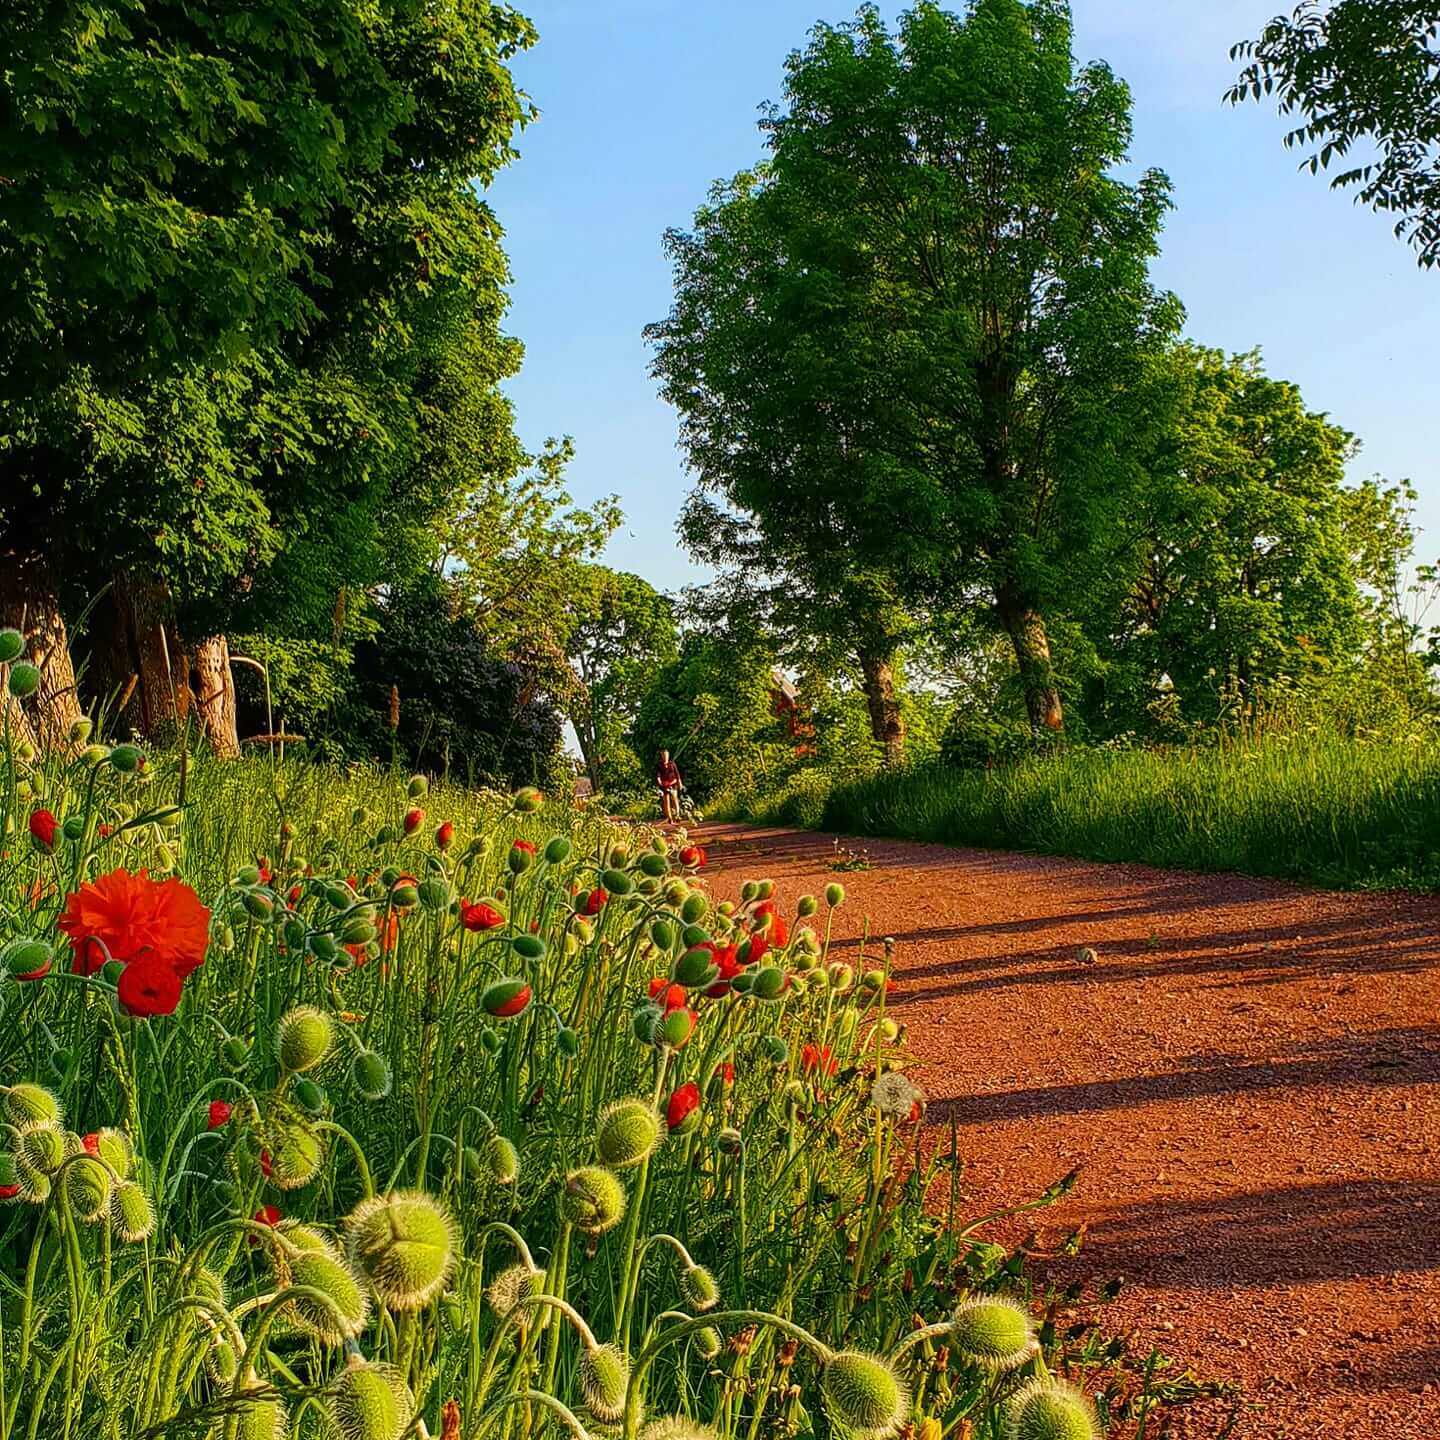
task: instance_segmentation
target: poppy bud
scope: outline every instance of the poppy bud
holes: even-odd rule
[[[318,1115],[324,1109],[326,1098],[324,1090],[310,1078],[304,1077],[295,1084],[293,1091],[296,1102],[308,1115]]]
[[[71,815],[64,821],[62,829],[65,839],[71,842],[76,842],[83,838],[85,826],[83,817],[76,815]]]
[[[570,856],[572,849],[571,841],[566,836],[556,835],[550,839],[545,848],[544,855],[545,860],[552,865],[563,864]]]
[[[745,881],[741,888],[741,902],[748,905],[759,897],[759,885],[753,881]]]
[[[435,875],[422,881],[418,888],[418,898],[425,909],[431,912],[438,912],[448,909],[453,898],[453,891],[448,881]]]
[[[740,1154],[743,1149],[743,1138],[738,1130],[732,1127],[725,1127],[718,1134],[715,1141],[716,1149],[723,1154],[732,1156]]]
[[[797,903],[797,915],[801,918],[807,918],[816,914],[818,910],[818,902],[815,896],[807,894],[800,897]]]
[[[491,1029],[486,1029],[481,1032],[480,1039],[481,1046],[487,1053],[493,1055],[498,1053],[503,1046],[503,1040],[499,1033]]]
[[[387,825],[383,825],[377,830],[374,840],[374,845],[383,846],[393,843],[397,837],[397,833],[394,827]]]
[[[674,968],[673,977],[678,984],[690,989],[702,988],[714,982],[720,972],[714,961],[713,952],[710,948],[697,947],[682,954]]]
[[[513,1143],[503,1135],[495,1134],[489,1137],[482,1150],[483,1162],[491,1178],[501,1185],[512,1185],[518,1180],[520,1167],[518,1151]]]
[[[664,856],[651,851],[642,856],[639,862],[639,867],[645,876],[658,878],[666,875],[669,868],[667,860]]]
[[[698,1085],[692,1081],[679,1086],[672,1094],[667,1103],[665,1119],[668,1130],[674,1134],[686,1134],[699,1124],[701,1096]]]
[[[775,888],[775,884],[773,880],[769,879],[763,879],[757,883],[756,892],[758,898],[762,901],[768,900],[773,896]]]
[[[106,746],[98,744],[91,744],[85,748],[80,757],[83,763],[89,766],[94,767],[107,759],[110,753]]]
[[[252,887],[258,884],[260,880],[260,870],[258,866],[252,865],[242,866],[236,873],[235,882],[239,887]]]
[[[762,1037],[760,1044],[761,1054],[775,1065],[782,1065],[786,1063],[789,1051],[787,1041],[782,1037],[775,1034],[770,1034]]]
[[[250,1057],[250,1047],[246,1041],[238,1037],[230,1036],[221,1043],[220,1052],[222,1061],[229,1070],[238,1071],[245,1067]]]
[[[428,778],[421,774],[415,774],[410,779],[407,786],[407,797],[413,800],[423,798],[428,792]]]
[[[17,661],[12,663],[9,675],[9,690],[14,697],[23,699],[32,695],[38,690],[41,679],[41,673],[38,667],[27,661]]]
[[[709,932],[701,926],[692,924],[684,927],[681,937],[682,942],[686,948],[691,948],[708,943],[711,939]]]
[[[334,1039],[333,1022],[327,1013],[313,1006],[304,1005],[293,1008],[281,1017],[276,1029],[275,1042],[276,1059],[285,1070],[298,1074],[312,1069],[322,1062],[331,1049]]]
[[[515,792],[513,799],[513,808],[519,813],[525,814],[534,813],[540,810],[544,803],[544,798],[541,792],[533,786],[523,787]]]
[[[658,1026],[663,1016],[662,1008],[652,1003],[643,1003],[634,1010],[632,1017],[632,1032],[641,1043],[649,1044],[654,1042]]]
[[[697,924],[706,914],[708,907],[707,897],[700,891],[692,891],[685,898],[681,907],[681,918],[686,924],[691,925]]]
[[[602,1111],[597,1124],[595,1140],[597,1154],[603,1163],[613,1169],[624,1169],[639,1164],[651,1154],[662,1136],[662,1123],[659,1115],[647,1100],[632,1098],[615,1102]]]
[[[757,971],[754,976],[752,992],[757,998],[764,1000],[773,1000],[779,998],[786,986],[786,973],[777,966],[765,966]]]
[[[693,1011],[681,1008],[671,1011],[662,1018],[656,1029],[656,1041],[677,1050],[683,1047],[692,1036],[696,1018]]]
[[[12,627],[0,628],[0,664],[9,664],[15,661],[22,655],[25,648],[25,640],[21,631]]]
[[[707,1326],[693,1333],[692,1340],[696,1350],[702,1359],[708,1362],[715,1360],[721,1354],[722,1342],[719,1332],[712,1327]],[[680,1440],[684,1440],[684,1430],[677,1432]],[[696,1431],[697,1436],[702,1436],[704,1432]]]
[[[420,897],[417,887],[412,884],[399,884],[391,892],[391,901],[396,908],[403,909],[412,908],[419,903]]]
[[[755,973],[743,970],[731,978],[730,983],[735,993],[743,995],[751,992],[755,979]],[[745,963],[742,958],[739,963]]]
[[[511,947],[521,958],[532,961],[537,961],[543,958],[547,952],[546,943],[539,935],[523,933],[512,937]]]
[[[578,1033],[569,1027],[561,1027],[556,1033],[556,1044],[561,1053],[569,1057],[573,1057],[578,1054],[580,1041]]]
[[[333,937],[329,933],[319,932],[308,936],[308,946],[311,952],[318,959],[326,963],[331,963],[340,955],[339,947]]]
[[[534,848],[525,842],[517,841],[512,844],[507,857],[507,862],[510,869],[516,875],[523,873],[528,870],[533,863],[534,855]]]
[[[523,1012],[531,1001],[531,987],[525,980],[512,977],[490,983],[481,994],[481,1006],[489,1016],[499,1018],[511,1018]]]
[[[361,914],[357,914],[348,919],[341,930],[341,940],[345,945],[364,945],[375,939],[378,932],[375,926]]]
[[[623,1219],[626,1207],[626,1193],[620,1180],[612,1171],[596,1166],[587,1166],[570,1173],[566,1178],[560,1203],[562,1218],[587,1235],[599,1235],[613,1228]]]
[[[864,1432],[878,1436],[895,1434],[909,1411],[910,1399],[907,1388],[886,1359],[855,1351],[833,1354],[821,1373],[821,1392],[832,1420],[847,1431]]]
[[[573,934],[584,944],[589,944],[594,938],[594,927],[586,918],[576,918],[572,923]]]
[[[652,944],[660,951],[667,952],[674,947],[676,937],[674,925],[666,919],[660,918],[652,922],[649,933]]]
[[[864,973],[861,983],[866,992],[877,993],[885,988],[885,976],[882,970],[871,970]]]
[[[625,871],[613,867],[602,872],[600,878],[601,884],[606,891],[614,895],[622,896],[630,894],[634,887],[632,879]]]
[[[854,973],[852,967],[845,963],[836,961],[830,964],[827,971],[831,988],[838,993],[846,993],[851,989],[854,983]]]
[[[353,1057],[350,1067],[350,1078],[353,1086],[362,1099],[372,1102],[383,1099],[389,1094],[392,1081],[390,1066],[383,1056],[373,1051],[361,1050]]]
[[[243,906],[249,915],[258,920],[267,920],[273,915],[274,903],[270,896],[259,890],[252,889],[244,892],[241,897]]]
[[[832,882],[826,887],[825,894],[826,903],[832,908],[840,906],[846,898],[846,893],[843,885],[838,882]]]
[[[130,774],[138,770],[143,762],[142,752],[133,744],[123,744],[115,747],[109,752],[109,760],[113,769],[122,774]]]
[[[0,951],[0,963],[12,978],[18,981],[41,980],[50,970],[54,956],[50,945],[42,940],[32,938],[16,940]]]
[[[667,903],[673,906],[681,906],[691,892],[686,884],[681,880],[676,879],[669,882],[664,888],[664,897]]]
[[[403,831],[406,836],[414,835],[425,821],[425,811],[418,807],[413,807],[406,812],[403,818]]]
[[[429,1304],[446,1286],[455,1260],[455,1231],[449,1213],[434,1199],[420,1191],[401,1191],[362,1200],[345,1222],[348,1256],[389,1310],[416,1311]]]

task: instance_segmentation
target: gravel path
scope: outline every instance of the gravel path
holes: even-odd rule
[[[970,1214],[1032,1196],[1078,1164],[1081,1181],[1063,1208],[1042,1213],[1042,1238],[1089,1226],[1080,1271],[1128,1282],[1106,1323],[1176,1356],[1204,1376],[1242,1382],[1250,1406],[1234,1435],[1272,1440],[1440,1440],[1440,897],[1338,894],[1234,876],[1211,876],[888,841],[845,842],[868,853],[873,869],[835,876],[833,836],[707,824],[708,875],[721,894],[745,877],[774,877],[787,900],[839,877],[850,895],[836,920],[837,951],[854,951],[863,930],[897,940],[898,1017],[906,1021],[934,1122],[959,1121]]]

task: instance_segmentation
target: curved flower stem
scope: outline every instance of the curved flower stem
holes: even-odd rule
[[[326,1131],[334,1133],[348,1145],[354,1158],[364,1191],[364,1198],[372,1198],[375,1193],[372,1175],[362,1148],[348,1129],[332,1121],[321,1120],[314,1123],[313,1128],[318,1131]]]
[[[929,1325],[911,1332],[892,1349],[888,1358],[894,1363],[899,1361],[913,1348],[922,1343],[943,1337],[951,1333],[954,1327],[950,1320]]]
[[[255,1359],[262,1351],[270,1328],[286,1303],[292,1299],[302,1298],[323,1305],[337,1319],[342,1329],[348,1325],[348,1319],[339,1309],[330,1295],[316,1287],[299,1285],[287,1287],[277,1292],[264,1308],[246,1347],[231,1390],[232,1397],[240,1395],[248,1377],[253,1373]]]
[[[528,1389],[504,1396],[480,1416],[474,1432],[475,1440],[479,1440],[508,1407],[518,1404],[538,1404],[552,1412],[577,1440],[591,1440],[589,1433],[574,1413],[559,1400],[539,1390]]]
[[[499,1232],[509,1239],[516,1249],[522,1261],[532,1270],[537,1268],[528,1244],[518,1231],[504,1221],[490,1221],[481,1227],[476,1236],[476,1243],[492,1232]]]
[[[627,1389],[623,1434],[624,1440],[636,1440],[643,1409],[643,1381],[650,1365],[662,1349],[695,1330],[728,1324],[751,1324],[768,1326],[798,1341],[816,1354],[826,1364],[833,1358],[834,1352],[809,1332],[794,1322],[769,1312],[754,1310],[732,1310],[685,1320],[663,1331],[647,1344],[634,1363]]]

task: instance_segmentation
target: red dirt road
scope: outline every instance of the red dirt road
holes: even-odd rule
[[[1249,1405],[1234,1435],[1272,1440],[1440,1440],[1440,898],[1326,893],[1272,882],[885,841],[866,842],[872,870],[834,875],[832,836],[707,824],[708,877],[721,894],[744,878],[773,877],[786,901],[841,878],[850,898],[836,918],[836,952],[854,954],[867,916],[870,936],[896,938],[897,1016],[906,1022],[934,1123],[957,1119],[966,1162],[966,1214],[1031,1197],[1078,1164],[1083,1174],[1071,1199],[1039,1220],[1051,1237],[1088,1223],[1082,1273],[1125,1276],[1127,1289],[1103,1318],[1145,1352],[1153,1343],[1206,1377],[1242,1381]]]

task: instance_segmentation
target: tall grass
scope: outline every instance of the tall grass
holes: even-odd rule
[[[1281,877],[1341,888],[1440,888],[1440,747],[1428,742],[1378,743],[1319,733],[1265,738],[1226,747],[1115,751],[1075,751],[988,770],[927,766],[838,785],[825,805],[824,826],[842,831],[1117,861]]]

